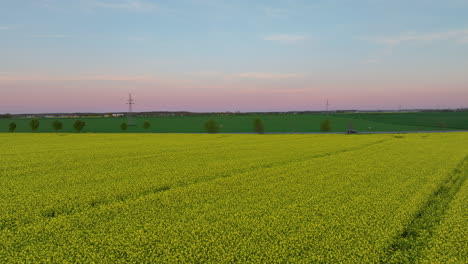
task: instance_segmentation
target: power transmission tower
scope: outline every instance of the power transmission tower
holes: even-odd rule
[[[134,99],[133,100],[132,95],[130,92],[129,96],[129,100],[128,98],[126,105],[127,103],[128,105],[127,122],[129,126],[133,126],[135,125],[134,122],[133,117],[132,119],[133,111]]]
[[[330,106],[329,101],[327,98],[326,103],[326,114],[328,118],[329,112],[329,104]]]

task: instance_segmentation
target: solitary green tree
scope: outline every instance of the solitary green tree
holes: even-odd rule
[[[17,127],[16,123],[15,122],[11,122],[9,125],[9,132],[13,133],[16,129]]]
[[[151,127],[151,123],[150,122],[146,120],[145,122],[144,120],[143,127],[146,131],[147,130]]]
[[[210,120],[205,123],[205,128],[208,133],[217,133],[219,131],[219,127],[216,121],[214,120]]]
[[[78,133],[82,131],[81,130],[85,127],[86,123],[84,121],[80,120],[76,120],[73,125],[74,128]]]
[[[330,132],[332,128],[331,129],[331,124],[330,120],[327,119],[323,121],[320,126],[320,131],[323,132]]]
[[[264,132],[264,125],[263,121],[259,118],[258,118],[254,120],[254,128],[255,132],[260,133],[258,134],[263,134]]]
[[[53,127],[56,132],[57,132],[63,128],[63,126],[62,122],[61,122],[57,120],[55,120],[52,124]]]
[[[128,126],[129,125],[125,122],[123,122],[120,126],[121,130],[125,132],[127,130]]]
[[[37,131],[37,129],[38,129],[40,125],[40,121],[36,119],[32,119],[29,124],[33,132]]]

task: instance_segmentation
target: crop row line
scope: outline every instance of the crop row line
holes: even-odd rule
[[[40,214],[41,217],[46,218],[55,218],[61,216],[68,216],[99,208],[110,204],[132,200],[136,200],[146,196],[171,190],[177,188],[183,188],[191,185],[209,182],[221,178],[227,178],[236,175],[250,172],[267,168],[273,168],[292,164],[308,160],[326,157],[342,153],[357,151],[393,140],[395,138],[389,138],[354,147],[341,150],[308,156],[302,156],[301,158],[291,159],[279,162],[272,162],[240,169],[234,169],[225,173],[219,174],[215,174],[214,176],[196,181],[187,183],[183,183],[173,186],[166,185],[162,186],[154,186],[136,194],[118,195],[113,199],[95,200],[88,202],[87,206],[80,208],[50,208],[43,210]],[[17,227],[17,224],[12,221],[1,221],[4,223],[0,227],[0,231],[6,228],[13,229]]]
[[[129,200],[135,200],[145,196],[170,190],[170,189],[181,188],[196,184],[209,182],[215,180],[219,178],[226,178],[235,175],[250,172],[267,168],[277,167],[313,159],[325,157],[347,152],[360,150],[379,144],[392,140],[393,139],[384,139],[364,145],[342,150],[338,151],[314,155],[298,159],[288,160],[281,162],[274,162],[242,169],[235,169],[230,171],[229,173],[216,175],[206,180],[202,180],[184,184],[181,184],[177,186],[170,186],[154,187],[134,195],[118,196],[113,200],[99,201],[92,201],[90,204],[92,208],[94,208],[114,203],[115,202],[123,202]],[[50,210],[43,213],[43,216],[50,217],[56,217],[61,213],[52,213]],[[72,214],[82,212],[80,211],[69,211],[72,213],[65,213],[68,214]]]
[[[449,176],[431,195],[427,201],[416,213],[402,232],[394,240],[386,251],[381,263],[415,263],[419,257],[437,228],[445,214],[448,208],[450,203],[458,192],[465,181],[468,177],[468,155],[453,169]]]

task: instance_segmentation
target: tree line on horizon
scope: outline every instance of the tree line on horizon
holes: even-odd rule
[[[86,125],[86,122],[82,120],[76,120],[73,124],[73,128],[77,133],[81,132]],[[32,132],[37,132],[40,126],[40,121],[37,119],[32,119],[29,123],[29,127],[31,128]],[[63,122],[59,121],[60,120],[55,120],[52,124],[52,128],[57,132],[58,132],[63,129]],[[15,122],[11,122],[10,124],[9,122],[9,132],[13,133],[14,132],[15,132],[17,128],[17,124]],[[150,122],[146,120],[143,124],[143,128],[146,130],[150,128],[151,126]],[[123,122],[120,127],[122,131],[125,131],[128,127],[127,123]]]
[[[222,125],[217,123],[215,120],[211,119],[204,123],[204,127],[206,132],[212,134],[218,133],[222,127]],[[261,118],[256,118],[253,122],[253,132],[260,134],[265,134],[265,127],[264,122]],[[75,132],[80,133],[86,125],[86,122],[78,119],[73,124],[73,128]],[[328,118],[320,124],[320,132],[331,132],[331,122]],[[29,126],[32,132],[37,132],[40,126],[40,121],[37,119],[33,119],[29,121]],[[52,127],[56,132],[60,132],[63,128],[63,122],[56,120],[52,123]],[[14,133],[17,128],[17,124],[14,122],[10,122],[8,128],[10,133]],[[127,131],[129,126],[127,122],[123,122],[120,124],[120,128],[123,132]],[[147,130],[151,127],[151,123],[149,121],[145,120],[142,127]]]
[[[76,132],[81,132],[82,130],[86,125],[87,124],[83,121],[81,120],[77,120],[73,123],[73,127]],[[32,132],[37,132],[40,126],[40,121],[37,119],[32,119],[29,123],[29,127],[31,128]],[[52,128],[57,132],[58,132],[63,129],[63,124],[60,120],[55,120],[52,124]],[[17,125],[15,122],[11,122],[10,124],[9,122],[9,132],[13,133],[14,132],[16,131]]]

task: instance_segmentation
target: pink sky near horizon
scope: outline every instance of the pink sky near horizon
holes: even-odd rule
[[[129,93],[133,93],[136,100],[135,111],[179,111],[210,112],[239,111],[243,112],[258,111],[290,111],[323,110],[327,97],[330,101],[330,109],[354,109],[369,110],[398,109],[400,104],[403,109],[428,108],[451,108],[468,107],[468,90],[463,82],[444,82],[398,81],[381,83],[375,80],[312,80],[301,76],[287,75],[274,76],[263,73],[249,73],[240,78],[201,78],[186,77],[178,79],[104,75],[83,77],[72,80],[68,77],[44,78],[0,79],[0,89],[2,93],[0,100],[0,113],[40,113],[63,112],[113,112],[126,111],[127,107],[125,103]]]

